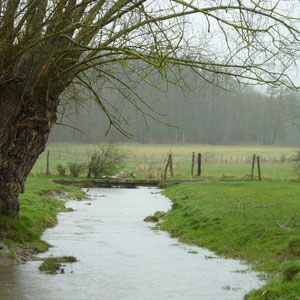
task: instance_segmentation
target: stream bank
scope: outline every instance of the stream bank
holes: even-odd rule
[[[65,187],[55,183],[48,179],[33,176],[29,176],[26,182],[25,189],[25,193],[19,196],[20,206],[19,220],[12,219],[5,216],[0,215],[0,266],[6,266],[25,262],[31,259],[32,256],[38,253],[46,251],[49,247],[49,244],[41,239],[40,237],[46,228],[52,227],[57,224],[57,215],[59,212],[66,211],[65,202],[64,200],[80,198],[84,197],[84,193],[79,188],[70,186]]]
[[[177,237],[183,242],[207,248],[219,254],[229,257],[241,259],[252,265],[254,269],[265,272],[269,278],[269,284],[247,295],[246,299],[271,299],[300,300],[300,199],[299,195],[300,183],[295,181],[265,181],[261,182],[245,181],[243,182],[217,182],[185,183],[165,189],[162,194],[173,200],[172,208],[167,214],[164,222],[159,225],[161,229],[169,232],[173,237]]]

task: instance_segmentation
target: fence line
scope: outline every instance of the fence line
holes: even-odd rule
[[[204,153],[202,156],[202,162],[212,164],[230,164],[251,163],[253,159],[252,155],[246,156],[239,156],[241,155],[226,157],[222,156],[216,157],[212,157]],[[75,159],[82,161],[89,160],[91,156],[92,151],[88,151],[84,153],[79,153],[75,151],[70,151],[68,148],[68,151],[55,150],[51,150],[52,160],[65,161],[71,161]],[[165,154],[161,154],[157,155],[153,154],[147,155],[146,154],[138,155],[132,154],[127,157],[127,162],[138,163],[165,163]],[[293,158],[284,156],[266,156],[260,155],[260,162],[267,163],[289,163],[293,162]],[[179,158],[175,153],[173,161],[175,163],[186,164],[190,164],[190,155],[182,156],[181,154]],[[39,158],[47,160],[46,153]]]

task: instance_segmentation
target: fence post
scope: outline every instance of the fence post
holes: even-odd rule
[[[202,164],[201,159],[202,159],[201,155],[202,157],[201,153],[198,153],[198,170],[197,175],[200,176],[201,176],[201,170],[202,172],[201,167],[201,162]]]
[[[191,173],[191,177],[193,177],[194,170],[195,158],[195,152],[192,152],[192,158]]]
[[[168,154],[168,157],[164,172],[164,176],[163,179],[165,180],[167,177],[167,172],[170,161],[170,157]]]
[[[47,153],[47,160],[46,173],[47,177],[49,174],[49,162],[50,154],[50,150],[48,150]]]
[[[259,181],[261,181],[261,175],[260,162],[260,158],[261,157],[257,156],[257,160],[258,172]]]
[[[173,166],[173,158],[171,152],[169,155],[169,161],[170,173],[171,177],[174,177]]]
[[[252,164],[251,171],[251,177],[253,180],[254,172],[255,162],[256,158],[256,154],[253,154]]]

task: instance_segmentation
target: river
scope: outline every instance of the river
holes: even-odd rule
[[[151,188],[125,189],[101,189],[89,190],[90,199],[86,201],[69,201],[66,207],[72,207],[74,212],[63,213],[59,214],[59,223],[56,227],[46,230],[42,238],[54,246],[40,257],[74,255],[79,261],[72,264],[66,264],[63,274],[49,275],[40,273],[38,267],[41,262],[37,261],[31,261],[25,264],[5,268],[0,270],[0,300],[93,300],[104,299],[111,300],[168,299],[227,300],[242,299],[244,294],[254,288],[258,288],[261,284],[255,272],[247,271],[248,267],[237,260],[217,258],[215,254],[205,249],[179,243],[176,239],[170,238],[167,232],[151,230],[152,224],[146,223],[142,219],[158,210],[167,211],[171,205],[170,200],[159,194],[157,189]]]

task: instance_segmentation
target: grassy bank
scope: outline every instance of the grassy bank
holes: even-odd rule
[[[185,183],[165,189],[164,194],[174,201],[172,208],[168,213],[165,221],[161,224],[161,228],[170,232],[172,236],[177,237],[186,242],[209,248],[219,254],[244,260],[253,265],[256,270],[265,271],[270,275],[270,283],[260,289],[249,294],[246,299],[300,299],[300,183],[284,181],[260,182],[247,181],[249,182],[219,182]]]
[[[35,251],[40,252],[44,251],[50,246],[39,237],[46,228],[54,226],[57,222],[57,212],[66,211],[66,209],[63,201],[53,198],[56,195],[60,195],[60,197],[82,197],[83,193],[77,188],[68,186],[66,187],[54,183],[47,179],[30,176],[26,182],[25,193],[19,197],[20,203],[19,221],[0,215],[0,241],[9,247],[9,254],[5,253],[1,253],[2,256],[8,255],[9,258],[17,258],[19,250],[25,247],[33,248]]]

